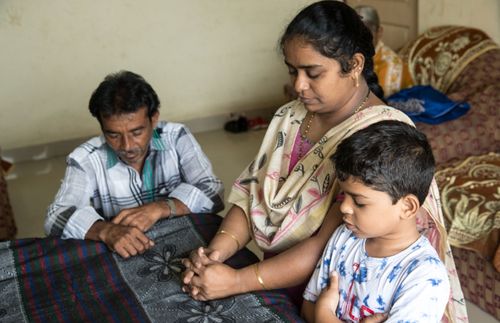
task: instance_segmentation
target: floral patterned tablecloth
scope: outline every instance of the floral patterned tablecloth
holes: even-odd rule
[[[183,269],[181,259],[191,250],[206,243],[215,233],[220,223],[220,217],[208,214],[194,214],[188,216],[162,220],[147,233],[155,242],[153,249],[140,256],[124,259],[108,250],[104,244],[91,241],[39,238],[7,241],[0,244],[0,322],[215,322],[301,322],[297,310],[283,291],[279,290],[245,294],[209,302],[197,302],[182,292],[180,276]],[[234,267],[244,266],[256,261],[256,257],[248,250],[242,250],[228,261]]]

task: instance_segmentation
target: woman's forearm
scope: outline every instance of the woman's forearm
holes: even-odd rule
[[[243,247],[250,239],[250,231],[243,211],[238,207],[233,207],[229,212],[221,225],[221,230],[226,230],[234,235],[234,239],[228,234],[217,234],[209,245],[210,249],[219,254],[217,261],[207,265],[202,270],[198,269],[195,276],[187,275],[184,279],[185,284],[192,284],[195,288],[195,292],[191,295],[198,300],[210,300],[257,290],[264,290],[296,286],[306,281],[313,271],[317,262],[320,257],[327,242],[335,230],[342,221],[337,203],[327,214],[318,233],[283,252],[267,260],[239,269],[234,269],[222,263],[224,261],[236,252],[237,246]],[[238,244],[233,240],[238,238]]]
[[[321,255],[326,244],[333,233],[342,221],[337,202],[330,210],[326,216],[320,229],[317,234],[301,242],[287,250],[273,257],[259,263],[258,268],[258,273],[267,290],[272,289],[289,287],[297,285],[306,281],[312,273]],[[245,292],[256,290],[264,289],[262,285],[257,278],[257,274],[253,268],[246,267],[245,270],[240,270],[240,279]]]
[[[217,233],[209,244],[209,248],[213,250],[217,250],[220,254],[219,260],[223,262],[229,258],[248,243],[251,238],[248,224],[245,213],[240,207],[233,205],[224,218]]]

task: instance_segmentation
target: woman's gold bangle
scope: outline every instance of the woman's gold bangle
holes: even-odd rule
[[[224,230],[221,230],[217,233],[220,234],[227,234],[229,236],[236,242],[237,246],[237,250],[240,250],[240,243],[236,237],[236,236],[229,232]]]
[[[257,279],[259,283],[262,287],[264,290],[268,290],[267,289],[259,273],[259,263],[256,263],[254,267],[254,269]]]

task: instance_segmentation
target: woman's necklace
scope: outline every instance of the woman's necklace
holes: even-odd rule
[[[309,132],[312,122],[312,121],[315,116],[315,112],[311,113],[309,119],[303,132],[304,133],[300,133],[300,137],[299,148],[298,157],[299,161],[304,155],[303,149],[304,141],[306,141],[308,140],[307,135]]]
[[[300,133],[300,137],[298,156],[299,161],[304,156],[305,152],[303,151],[304,147],[304,141],[309,141],[307,136],[310,130],[312,122],[314,118],[316,113],[314,112],[310,114],[309,119],[302,133]],[[359,106],[354,109],[354,114],[358,113],[364,106],[368,100],[371,91],[368,88],[368,91],[365,97]],[[304,121],[306,119],[307,115],[304,117]]]
[[[363,107],[368,100],[368,98],[370,94],[370,92],[371,92],[369,88],[368,87],[368,91],[364,99],[359,106],[355,109],[353,114],[355,114],[359,112]]]

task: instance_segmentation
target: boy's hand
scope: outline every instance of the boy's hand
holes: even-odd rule
[[[330,308],[333,313],[335,313],[339,301],[338,278],[338,273],[334,271],[330,273],[330,281],[328,285],[321,293],[316,303],[316,307],[324,307]]]
[[[338,275],[334,270],[330,275],[330,282],[328,286],[322,291],[319,297],[316,302],[315,309],[315,317],[318,322],[325,321],[331,321],[335,322],[337,320],[336,315],[336,311],[338,304],[339,300],[338,279]]]
[[[330,274],[330,282],[328,286],[323,290],[318,299],[316,303],[315,310],[315,316],[317,322],[336,322],[340,321],[336,316],[336,309],[338,305],[339,300],[338,279],[338,275],[335,271]],[[377,313],[362,320],[361,319],[361,323],[378,323],[383,322],[387,319],[388,315],[385,313]]]
[[[383,322],[388,318],[388,314],[386,313],[377,313],[373,315],[365,318],[366,319],[361,320],[361,323],[378,323]]]

